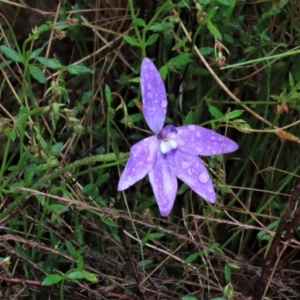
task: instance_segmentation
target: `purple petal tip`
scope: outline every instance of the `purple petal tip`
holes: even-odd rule
[[[166,114],[167,104],[168,104],[167,100],[165,87],[161,77],[158,71],[153,63],[149,58],[145,58],[142,63],[141,70],[141,76],[140,80],[143,104],[143,112],[146,122],[153,132],[157,134],[162,128],[164,124]]]

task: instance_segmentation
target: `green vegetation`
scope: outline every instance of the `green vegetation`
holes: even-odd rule
[[[300,237],[299,230],[300,210],[297,206],[300,187],[299,182],[300,42],[299,1],[192,0],[170,1],[80,1],[29,1],[1,1],[0,88],[0,299],[26,298],[31,299],[214,299],[298,299],[300,292],[298,280]],[[218,198],[217,205],[209,205],[180,181],[175,205],[169,218],[161,218],[147,177],[122,193],[117,192],[118,181],[129,154],[130,146],[149,135],[149,130],[143,118],[139,82],[141,60],[146,56],[154,60],[166,85],[169,99],[167,122],[175,125],[196,124],[213,129],[238,143],[241,149],[225,156],[202,157],[211,172]]]

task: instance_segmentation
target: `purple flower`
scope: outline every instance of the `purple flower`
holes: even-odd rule
[[[146,138],[132,146],[130,152],[130,156],[119,182],[118,187],[118,191],[125,190],[140,180],[148,174],[149,178],[160,212],[162,216],[168,216],[173,206],[176,197],[177,189],[177,177],[190,187],[190,188],[208,202],[215,203],[216,199],[216,194],[209,174],[203,162],[197,155],[205,156],[222,154],[232,152],[238,149],[238,145],[233,141],[211,130],[195,125],[190,125],[178,127],[171,125],[164,126],[167,106],[168,103],[164,84],[155,66],[150,59],[146,58],[142,62],[140,79],[143,104],[143,113],[147,123],[155,135]]]

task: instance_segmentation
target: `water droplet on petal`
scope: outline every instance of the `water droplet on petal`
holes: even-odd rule
[[[202,174],[201,172],[198,178],[200,182],[204,184],[208,182],[209,180],[209,176],[206,172],[202,172]]]
[[[163,100],[161,103],[161,107],[164,108],[166,108],[168,103],[167,100]]]
[[[125,179],[128,183],[128,187],[132,186],[133,185],[133,181],[131,177],[127,176],[129,177],[126,177]]]
[[[196,128],[196,126],[194,125],[190,125],[188,126],[189,130],[194,131]]]
[[[214,191],[214,190],[210,185],[208,188],[208,192],[211,193],[215,192]]]
[[[189,168],[192,164],[192,162],[188,161],[181,161],[181,166],[184,170],[185,169]]]
[[[196,135],[196,137],[200,138],[201,137],[201,133],[199,132],[197,132]]]

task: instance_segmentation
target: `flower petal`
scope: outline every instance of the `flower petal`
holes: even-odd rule
[[[118,192],[128,188],[138,181],[145,177],[154,166],[156,162],[159,146],[159,142],[156,136],[151,136],[137,143],[132,146],[130,152],[130,156],[128,160],[124,170],[119,181],[118,188]]]
[[[140,80],[143,104],[143,113],[146,121],[148,125],[154,133],[158,134],[163,127],[165,119],[167,107],[167,99],[165,87],[161,77],[158,71],[153,63],[149,58],[145,58],[142,63],[141,70],[141,76]]]
[[[176,140],[178,144],[178,148],[183,152],[193,155],[200,155],[204,156],[215,155],[223,154],[232,152],[237,150],[238,146],[235,142],[230,139],[211,130],[195,125],[186,125],[188,126],[177,127],[177,133]]]
[[[177,189],[178,185],[177,180],[172,168],[168,164],[168,162],[160,152],[158,152],[157,160],[155,165],[148,175],[149,175],[150,182],[152,186],[153,192],[160,210],[160,214],[164,217],[168,216],[173,206],[176,197]]]
[[[208,202],[212,203],[216,203],[216,196],[212,182],[208,172],[202,160],[197,156],[190,155],[177,150],[174,158],[175,164],[174,171],[177,177],[183,181],[186,184],[195,192]]]

